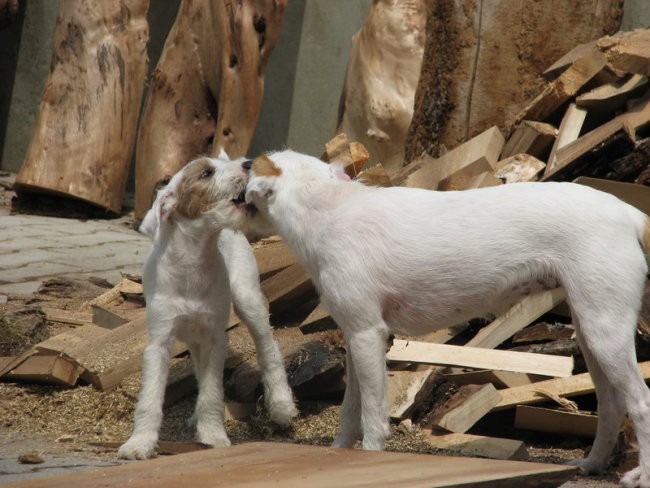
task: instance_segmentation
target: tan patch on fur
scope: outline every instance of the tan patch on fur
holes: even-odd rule
[[[646,252],[646,253],[650,253],[650,216],[646,216],[645,228],[643,240],[643,247]]]
[[[205,180],[201,179],[201,175],[205,170],[214,169],[208,159],[199,159],[191,162],[185,168],[183,177],[178,186],[178,199],[177,210],[179,214],[187,218],[192,219],[198,218],[201,214],[209,208],[209,203],[206,195],[209,187],[209,179]]]
[[[253,169],[256,176],[280,176],[282,173],[281,169],[275,165],[275,164],[267,155],[263,155],[256,158],[253,163]]]

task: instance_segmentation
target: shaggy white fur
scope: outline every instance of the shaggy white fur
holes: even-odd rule
[[[223,372],[227,351],[226,326],[232,301],[239,316],[247,325],[255,344],[262,373],[265,403],[272,419],[285,427],[297,413],[279,349],[271,333],[265,299],[260,288],[257,265],[247,239],[241,232],[221,228],[215,215],[227,215],[239,207],[245,212],[245,205],[236,198],[244,186],[233,192],[232,182],[242,176],[241,160],[229,162],[203,158],[192,162],[175,175],[167,186],[159,191],[152,208],[144,218],[140,230],[153,239],[153,245],[144,267],[143,280],[147,305],[147,322],[149,341],[144,353],[142,385],[135,413],[135,424],[132,436],[119,450],[118,456],[129,459],[144,459],[152,456],[156,448],[163,415],[162,408],[172,346],[177,338],[189,346],[199,390],[194,414],[190,420],[196,423],[197,441],[212,446],[229,446],[230,442],[223,426],[224,411]],[[212,201],[204,200],[208,193]]]
[[[648,269],[644,250],[650,247],[649,217],[611,195],[572,183],[521,183],[468,191],[439,192],[399,187],[376,188],[345,180],[340,168],[290,150],[261,156],[252,165],[245,198],[274,227],[308,271],[320,293],[322,302],[344,332],[347,345],[347,385],[341,415],[341,426],[333,446],[350,447],[361,438],[363,449],[382,449],[389,430],[386,390],[385,345],[390,333],[417,335],[493,312],[495,306],[532,291],[534,287],[565,287],[579,341],[597,390],[599,421],[597,436],[588,457],[574,462],[588,473],[604,470],[626,411],[634,422],[640,446],[640,466],[623,477],[624,486],[650,487],[650,393],[638,369],[634,349],[636,323]],[[231,225],[241,226],[241,215]]]

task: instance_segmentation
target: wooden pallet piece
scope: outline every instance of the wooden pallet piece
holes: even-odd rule
[[[555,110],[561,107],[564,103],[577,94],[580,89],[606,67],[607,63],[606,57],[597,47],[593,46],[580,55],[557,79],[552,82],[520,112],[515,120],[520,121],[526,119],[542,121],[552,114]]]
[[[557,288],[552,290],[544,291],[526,296],[505,313],[480,330],[475,337],[467,342],[466,346],[481,348],[494,348],[503,342],[508,339],[545,313],[551,310],[560,303],[566,299],[566,294],[562,288]]]
[[[595,392],[595,387],[589,373],[585,373],[564,378],[558,378],[547,380],[530,385],[510,388],[500,391],[502,398],[494,410],[501,410],[513,407],[517,405],[529,405],[548,400],[548,396],[538,393],[539,390],[546,391],[558,396],[565,397],[570,397],[588,394]],[[650,379],[650,361],[639,363],[640,370],[644,379]]]
[[[426,343],[414,341],[394,340],[393,345],[387,353],[387,360],[392,361],[399,361],[438,365],[459,366],[480,369],[492,369],[537,374],[556,377],[570,377],[573,367],[573,359],[569,357],[561,357],[530,353],[486,349],[473,347]]]
[[[450,450],[461,455],[493,459],[512,460],[523,460],[528,459],[528,452],[523,441],[512,439],[490,437],[460,433],[439,434],[426,432],[422,432],[423,439],[433,447],[439,449]]]
[[[436,368],[430,367],[425,367],[415,371],[405,370],[388,372],[388,396],[389,414],[392,420],[400,420],[409,417],[412,412],[423,401],[431,396],[436,375]]]
[[[553,409],[534,407],[525,405],[518,405],[516,408],[514,424],[516,428],[567,435],[573,435],[590,438],[594,438],[596,433],[598,419],[597,415]]]
[[[209,449],[99,469],[8,484],[6,488],[78,488],[92,486],[99,478],[105,486],[136,486],[140,488],[167,488],[184,486],[190,478],[194,486],[241,488],[253,486],[260,488],[277,487],[296,488],[308,486],[312,488],[371,486],[375,488],[402,486],[429,488],[450,488],[460,486],[479,486],[483,488],[511,488],[525,486],[553,487],[558,486],[572,477],[576,471],[575,467],[515,461],[387,452],[378,452],[284,443],[254,442],[236,445],[226,449]]]
[[[499,393],[491,383],[480,385],[467,385],[463,386],[447,401],[433,413],[427,426],[436,429],[441,429],[445,431],[459,433],[465,433],[479,420],[488,413],[499,403],[501,398]]]
[[[579,106],[574,103],[570,103],[559,126],[558,133],[551,150],[546,167],[545,172],[550,174],[555,171],[555,167],[557,162],[557,154],[558,150],[570,143],[578,139],[587,115],[587,109],[583,107]]]
[[[496,163],[505,143],[504,137],[498,127],[492,127],[466,142],[449,151],[439,158],[424,165],[406,177],[403,185],[415,188],[436,189],[441,180],[484,158],[492,169]]]
[[[546,160],[550,149],[558,133],[558,129],[550,124],[542,122],[527,120],[523,120],[514,130],[504,146],[500,158],[505,159],[520,154],[528,154],[542,160]]]

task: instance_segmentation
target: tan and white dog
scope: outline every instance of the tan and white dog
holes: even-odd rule
[[[626,474],[622,481],[626,486],[650,487],[650,393],[637,367],[634,344],[636,324],[648,268],[644,251],[650,249],[650,221],[646,215],[610,195],[572,183],[521,183],[461,192],[439,192],[399,187],[376,188],[349,181],[340,168],[292,151],[270,153],[242,166],[250,169],[245,198],[272,225],[308,271],[321,296],[321,301],[342,329],[347,343],[347,386],[341,412],[341,426],[333,446],[350,447],[361,438],[363,449],[382,449],[389,432],[386,386],[385,347],[389,334],[418,335],[492,313],[494,304],[507,303],[536,287],[565,287],[579,341],[597,390],[599,418],[597,436],[588,457],[574,462],[588,473],[604,470],[626,411],[634,422],[640,446],[640,466]],[[244,211],[238,211],[231,222],[240,227],[252,221]]]
[[[223,426],[224,411],[223,372],[227,351],[226,326],[232,301],[239,316],[247,325],[255,344],[262,373],[265,404],[272,420],[285,427],[297,413],[279,349],[272,335],[265,299],[260,288],[257,265],[248,241],[242,232],[223,228],[220,222],[232,213],[237,214],[248,211],[239,197],[243,189],[241,160],[232,161],[201,158],[190,163],[175,175],[166,187],[160,190],[152,207],[144,218],[140,230],[153,239],[153,246],[144,266],[143,279],[147,308],[148,344],[144,352],[142,385],[135,413],[135,424],[132,436],[119,450],[118,456],[129,459],[144,459],[152,456],[156,450],[163,413],[162,408],[172,346],[177,338],[189,346],[198,386],[198,396],[192,421],[196,422],[197,441],[212,446],[229,446],[230,442]]]

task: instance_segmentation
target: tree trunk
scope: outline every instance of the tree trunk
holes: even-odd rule
[[[28,192],[52,193],[80,199],[114,212],[120,211],[136,130],[147,65],[146,45],[148,40],[148,25],[146,19],[149,0],[88,0],[83,2],[63,0],[57,20],[50,71],[40,105],[35,130],[27,151],[26,158],[16,179],[17,193]]]
[[[136,217],[142,217],[150,207],[155,189],[169,178],[190,160],[201,154],[217,155],[222,147],[232,158],[245,155],[253,136],[262,103],[265,71],[271,51],[279,38],[287,0],[244,0],[236,1],[183,0],[176,20],[168,36],[159,62],[154,72],[140,126],[136,151]]]
[[[336,133],[345,132],[351,140],[360,141],[370,152],[372,161],[381,163],[390,174],[402,166],[404,158],[404,144],[413,112],[414,97],[419,77],[424,45],[425,11],[425,0],[410,0],[398,2],[391,0],[379,0],[372,4],[362,28],[353,36],[351,52],[340,102]]]
[[[427,25],[425,47],[422,69],[415,97],[415,108],[406,144],[406,162],[416,159],[424,152],[437,157],[441,144],[450,149],[494,125],[506,130],[526,103],[539,92],[544,84],[541,73],[554,62],[577,45],[617,31],[622,14],[623,0],[523,0],[516,2],[496,2],[485,0],[427,0]]]

